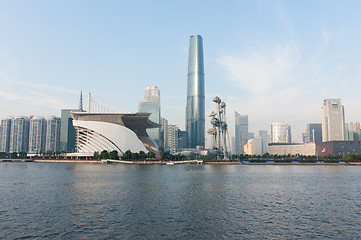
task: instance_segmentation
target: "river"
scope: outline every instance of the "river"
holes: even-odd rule
[[[361,239],[361,166],[253,165],[146,165],[51,163],[0,163],[0,239],[35,239],[39,238],[56,239],[313,239]]]

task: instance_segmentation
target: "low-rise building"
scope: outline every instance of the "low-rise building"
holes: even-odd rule
[[[326,142],[318,143],[316,145],[316,155],[320,156],[329,155],[336,155],[357,154],[361,154],[361,141],[330,141]]]
[[[311,156],[315,155],[316,151],[316,144],[314,143],[294,143],[290,144],[280,143],[272,143],[268,144],[268,153],[272,155],[289,155],[287,154],[294,155],[300,155]]]

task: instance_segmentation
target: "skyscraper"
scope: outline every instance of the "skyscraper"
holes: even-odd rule
[[[272,123],[271,128],[271,142],[274,143],[291,143],[291,127],[287,124],[289,123]]]
[[[339,140],[342,141],[345,139],[345,127],[344,108],[341,103],[341,99],[325,99],[322,108],[322,140],[323,142]]]
[[[310,143],[312,142],[317,143],[322,142],[322,124],[320,123],[310,123],[312,124],[307,124],[307,128],[305,130],[304,135],[303,133],[304,139],[303,143]]]
[[[247,142],[249,138],[248,123],[248,115],[241,115],[237,112],[235,110],[235,146],[236,154],[243,154],[244,152],[244,145],[248,143]]]
[[[203,47],[203,43],[201,35],[191,35],[190,38],[188,68],[187,95],[186,120],[186,127],[188,147],[191,148],[196,148],[197,146],[204,147],[205,145],[205,95],[204,72]]]
[[[30,119],[29,140],[29,147],[28,152],[31,153],[44,153],[45,151],[46,137],[46,120],[44,117],[36,116],[31,119]]]
[[[139,104],[138,111],[141,112],[147,112],[152,114],[149,117],[150,120],[158,124],[162,123],[161,122],[160,95],[159,89],[157,87],[153,86],[148,86],[144,91],[144,101],[140,102]],[[160,128],[150,128],[146,130],[150,138],[151,138],[156,142],[159,147],[160,145]]]
[[[267,152],[267,148],[269,140],[268,135],[268,131],[266,130],[260,130],[259,133],[259,137],[263,138],[262,139],[262,154],[265,154]]]

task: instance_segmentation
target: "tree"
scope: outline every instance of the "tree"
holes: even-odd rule
[[[100,158],[103,159],[109,159],[109,154],[107,150],[103,150],[100,154]]]
[[[130,150],[128,150],[125,152],[124,153],[122,157],[122,159],[127,160],[131,159],[132,158],[132,154]]]
[[[96,151],[95,153],[94,151],[93,159],[100,159],[100,156],[98,151]]]
[[[148,158],[153,159],[155,158],[155,156],[154,152],[150,151],[149,150],[148,157]]]
[[[109,158],[111,159],[115,159],[113,160],[119,159],[118,156],[118,152],[115,150],[111,151],[109,154]]]

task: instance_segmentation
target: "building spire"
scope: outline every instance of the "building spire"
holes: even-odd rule
[[[83,103],[82,96],[82,92],[81,90],[80,96],[79,109],[79,110],[83,111]]]

